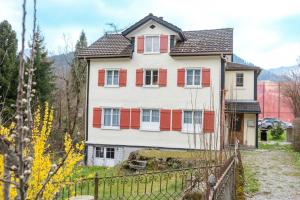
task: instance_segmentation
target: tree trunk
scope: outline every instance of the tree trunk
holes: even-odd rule
[[[293,131],[294,139],[293,146],[295,150],[300,152],[300,117],[298,116],[294,119],[293,123],[294,127],[294,133]]]

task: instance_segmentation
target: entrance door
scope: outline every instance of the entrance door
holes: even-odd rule
[[[241,114],[239,113],[232,116],[231,117],[231,121],[229,125],[230,126],[229,131],[230,129],[229,136],[229,140],[231,144],[235,144],[235,139],[237,138],[239,140],[239,144],[244,144],[244,114]]]
[[[115,148],[111,147],[95,147],[95,150],[94,165],[99,166],[104,166],[111,167],[115,165]]]

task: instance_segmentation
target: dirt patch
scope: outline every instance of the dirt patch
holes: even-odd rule
[[[295,166],[294,167],[293,158],[288,152],[281,150],[254,150],[252,151],[243,151],[242,154],[243,163],[254,171],[255,175],[258,180],[260,184],[260,188],[258,192],[252,196],[248,197],[248,199],[255,200],[300,200],[300,176],[299,178],[300,169]]]

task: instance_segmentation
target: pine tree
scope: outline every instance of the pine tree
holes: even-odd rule
[[[11,119],[12,115],[13,117],[14,110],[11,106],[11,104],[15,104],[17,91],[17,78],[18,74],[17,55],[16,57],[17,51],[17,43],[16,32],[12,28],[8,21],[5,20],[0,23],[0,121],[4,122]]]
[[[42,104],[47,101],[51,103],[53,100],[53,91],[55,90],[54,75],[52,67],[52,63],[53,62],[48,59],[48,53],[45,47],[44,42],[44,38],[42,35],[39,27],[37,27],[36,38],[35,56],[34,61],[34,68],[35,70],[34,77],[33,81],[36,82],[36,86],[32,87],[36,90],[36,102]]]

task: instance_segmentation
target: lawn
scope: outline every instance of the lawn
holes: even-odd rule
[[[271,130],[268,130],[267,133],[267,141],[277,141],[279,142],[286,141],[286,129],[279,139],[274,138],[271,134]],[[259,136],[259,141],[261,141],[261,136],[260,129],[258,134]]]
[[[72,180],[70,185],[63,188],[60,199],[65,199],[70,196],[83,195],[94,195],[95,187],[95,174],[97,173],[99,178],[98,183],[98,194],[101,199],[126,199],[131,198],[133,199],[138,198],[171,199],[175,199],[181,196],[184,190],[190,182],[191,177],[204,176],[204,170],[194,169],[168,169],[168,172],[160,171],[154,171],[137,173],[123,168],[121,164],[117,166],[109,168],[95,166],[91,167],[82,166],[75,169],[71,177]],[[200,151],[170,151],[148,150],[143,150],[137,154],[147,160],[151,159],[166,160],[171,158],[174,159],[181,159],[191,161],[200,159],[201,161],[205,157],[209,158],[213,161],[217,152],[213,151],[210,157],[208,152]]]

